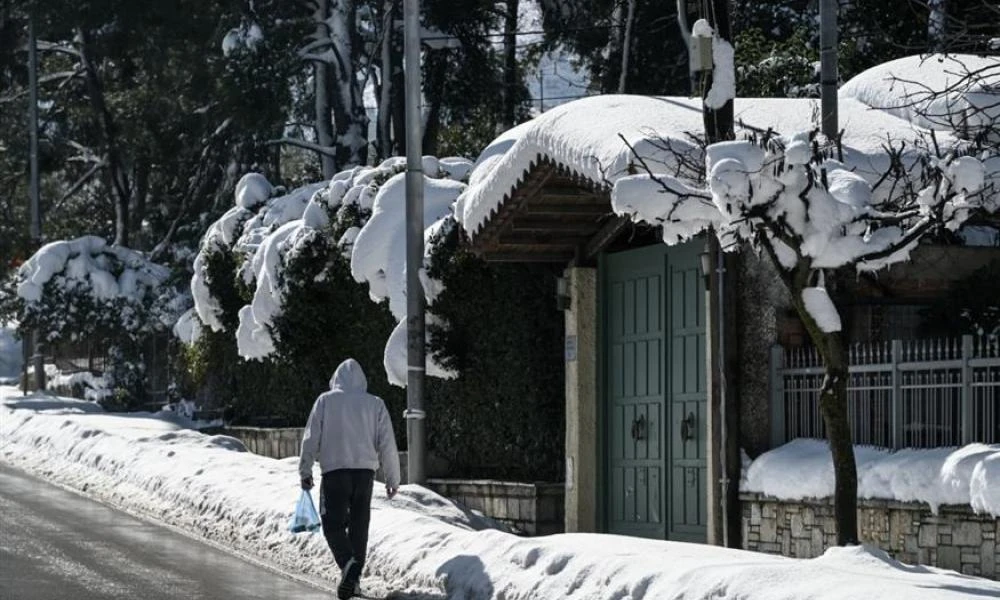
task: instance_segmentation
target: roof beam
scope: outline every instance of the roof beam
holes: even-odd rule
[[[534,219],[530,218],[522,219],[515,219],[512,223],[510,231],[513,233],[530,232],[541,232],[545,233],[560,232],[570,232],[582,234],[588,234],[598,228],[600,223],[597,217],[592,217],[589,215],[583,215],[588,218],[585,220],[558,220]]]
[[[593,258],[619,236],[632,222],[628,217],[620,216],[616,216],[608,221],[584,244],[582,251],[583,257],[589,260]]]
[[[501,251],[484,253],[480,256],[487,262],[505,262],[528,263],[559,263],[564,264],[570,262],[574,257],[575,252],[571,251],[545,252],[546,253],[536,252]]]
[[[609,205],[605,203],[583,204],[566,204],[538,202],[528,204],[523,208],[527,214],[538,215],[569,215],[600,216],[608,214],[611,212]]]
[[[528,233],[524,234],[510,233],[503,233],[498,239],[496,243],[497,247],[502,248],[514,246],[543,246],[548,247],[575,248],[585,239],[585,235],[570,236],[566,235],[560,235],[536,234]]]

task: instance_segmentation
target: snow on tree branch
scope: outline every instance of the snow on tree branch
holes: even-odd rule
[[[955,152],[942,156],[926,153],[922,187],[900,186],[895,194],[878,201],[869,183],[843,163],[825,157],[809,132],[787,138],[764,136],[754,141],[721,142],[708,147],[706,154],[707,189],[696,189],[672,176],[649,173],[623,178],[616,183],[612,194],[613,210],[663,227],[664,240],[669,244],[688,239],[710,228],[714,230],[725,248],[734,248],[738,242],[767,243],[780,266],[789,272],[804,262],[812,269],[832,269],[852,265],[859,271],[877,270],[904,260],[925,234],[938,227],[956,230],[976,212],[996,212],[1000,205],[1000,161],[995,152],[974,156]]]

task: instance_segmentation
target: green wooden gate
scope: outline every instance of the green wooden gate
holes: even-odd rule
[[[674,247],[660,244],[603,256],[601,261],[602,301],[601,357],[604,406],[606,473],[604,484],[607,529],[612,533],[683,541],[704,542],[706,538],[706,364],[704,296],[699,257],[703,244],[697,241]]]

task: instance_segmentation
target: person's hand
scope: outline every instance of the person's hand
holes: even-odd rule
[[[386,489],[387,498],[390,500],[395,496],[398,491],[398,487],[393,487],[387,484],[385,489]]]
[[[313,486],[313,478],[310,476],[305,478],[301,479],[301,488],[304,490],[311,490]]]

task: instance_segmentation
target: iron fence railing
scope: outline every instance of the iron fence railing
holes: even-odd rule
[[[994,336],[967,336],[954,340],[900,340],[855,344],[849,348],[850,379],[848,386],[848,406],[854,442],[890,448],[956,446],[973,442],[1000,443],[1000,341]],[[824,438],[825,431],[819,408],[819,394],[824,378],[823,362],[815,348],[786,349],[775,345],[771,353],[772,441],[776,446],[798,437]]]

